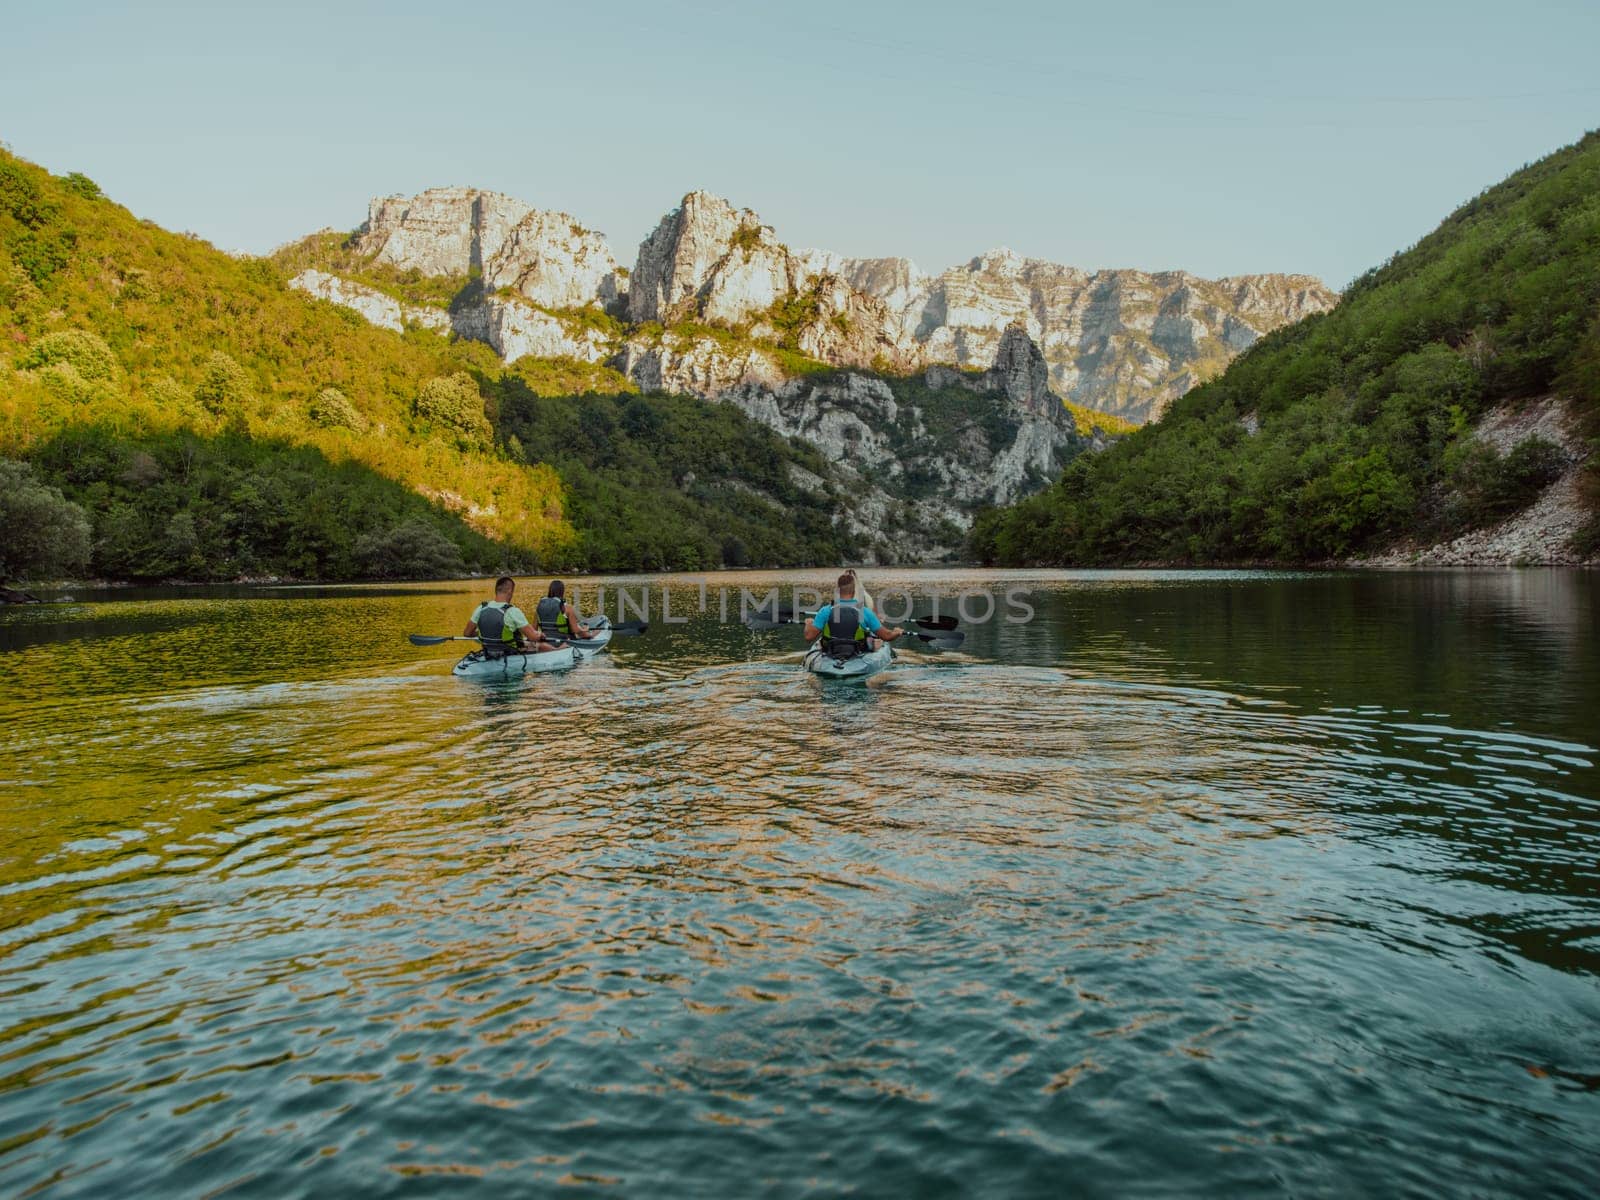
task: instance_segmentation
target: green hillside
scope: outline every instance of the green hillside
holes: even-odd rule
[[[1600,134],[1595,134],[1526,168],[1461,207],[1424,240],[1354,282],[1335,309],[1269,335],[1213,380],[1188,392],[1165,416],[1098,455],[1079,457],[1051,489],[1008,509],[986,513],[974,528],[970,547],[982,560],[1013,564],[1126,562],[1315,561],[1375,549],[1406,532],[1445,536],[1500,518],[1529,502],[1559,469],[1553,446],[1533,439],[1500,456],[1466,438],[1472,422],[1495,403],[1557,393],[1570,395],[1593,434],[1600,428]],[[1600,544],[1600,522],[1591,522],[1583,539],[1591,549]],[[1600,479],[1589,475],[1588,496],[1600,503]]]
[[[56,176],[0,151],[0,456],[31,464],[29,487],[57,488],[91,523],[89,573],[107,578],[231,578],[266,574],[328,579],[446,573],[467,568],[588,566],[620,569],[714,565],[724,557],[778,565],[839,558],[850,551],[832,530],[833,498],[788,484],[790,463],[827,477],[816,456],[725,407],[672,397],[560,396],[579,391],[627,393],[632,387],[613,372],[577,363],[543,362],[504,367],[486,346],[422,331],[397,334],[370,326],[356,314],[290,290],[274,263],[232,257],[193,237],[166,232],[111,202],[83,175]],[[613,419],[603,446],[580,434],[609,412]],[[548,400],[559,423],[541,424],[527,413]],[[696,462],[694,487],[679,488],[688,461]]]

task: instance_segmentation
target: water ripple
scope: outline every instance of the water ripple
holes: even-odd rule
[[[1138,1177],[1154,1193],[1440,1189],[1586,1194],[1600,1179],[1600,894],[1596,747],[1585,741],[1366,705],[1304,703],[1270,686],[1246,693],[1174,673],[1170,648],[1141,642],[1130,671],[1095,670],[1110,635],[1074,664],[992,662],[979,653],[903,661],[869,688],[819,686],[782,650],[735,660],[625,658],[564,676],[477,688],[426,666],[287,681],[242,677],[124,698],[64,695],[9,711],[0,896],[0,1189],[43,1194],[394,1192],[470,1179],[511,1194],[561,1183],[644,1192],[1053,1191],[1067,1169],[1093,1193]]]

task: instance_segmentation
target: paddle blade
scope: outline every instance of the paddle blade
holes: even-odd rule
[[[747,627],[753,631],[769,631],[787,625],[793,624],[792,620],[776,620],[763,617],[752,616],[746,618],[745,623]]]
[[[649,628],[648,622],[640,621],[634,621],[608,627],[614,636],[636,636],[647,632]]]
[[[949,631],[957,629],[958,619],[951,616],[941,616],[936,618],[926,617],[916,617],[914,623],[924,630]]]
[[[412,634],[407,636],[411,644],[418,646],[430,646],[439,645],[455,639],[449,636],[431,636]]]
[[[959,632],[940,634],[913,633],[909,634],[913,640],[913,644],[919,644],[928,649],[943,650],[959,648],[964,642],[965,634]]]

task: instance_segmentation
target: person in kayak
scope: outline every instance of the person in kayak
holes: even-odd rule
[[[846,572],[837,579],[836,600],[823,606],[805,623],[804,636],[807,643],[820,642],[822,651],[838,659],[876,650],[882,642],[891,642],[903,634],[901,629],[884,625],[875,612],[856,597],[856,579],[853,572]]]
[[[872,597],[861,580],[855,568],[850,568],[843,572],[854,580],[855,590],[855,596],[860,602],[863,608],[875,611],[875,605]]]
[[[574,607],[565,601],[563,581],[557,580],[551,582],[547,596],[539,601],[536,607],[536,616],[540,631],[550,637],[588,639],[593,636],[588,627],[584,625]]]
[[[507,653],[532,651],[542,653],[559,649],[540,630],[532,626],[523,612],[512,603],[516,583],[509,575],[496,579],[494,600],[480,603],[473,612],[464,630],[464,637],[478,637],[489,657],[500,657]]]

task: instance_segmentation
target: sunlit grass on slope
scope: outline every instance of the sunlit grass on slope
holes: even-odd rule
[[[574,537],[562,516],[559,478],[546,467],[519,464],[416,428],[410,407],[423,381],[464,369],[498,367],[488,349],[420,333],[398,336],[375,329],[353,313],[288,291],[277,272],[260,261],[236,259],[193,237],[169,233],[99,196],[91,183],[73,187],[9,155],[0,154],[8,203],[0,209],[0,335],[18,352],[55,330],[88,330],[110,347],[120,367],[118,378],[86,390],[40,372],[8,371],[0,401],[0,449],[15,455],[70,427],[95,424],[131,439],[168,437],[185,428],[206,437],[225,431],[313,446],[334,462],[352,460],[422,493],[431,492],[481,533],[538,555],[556,551]],[[191,397],[218,351],[242,366],[246,387],[229,411],[208,411]],[[337,389],[361,418],[363,432],[319,428],[306,415],[313,396],[327,387]],[[36,252],[40,242],[59,248],[56,263]]]

